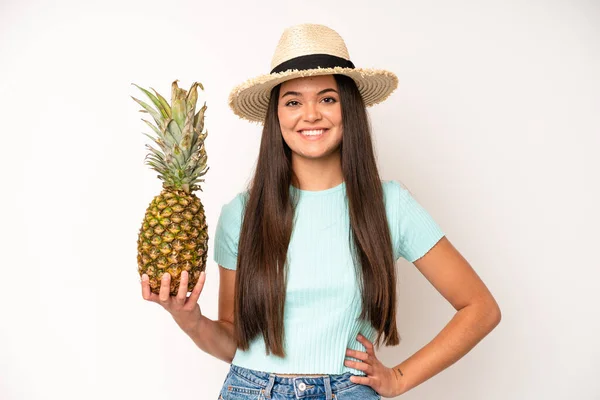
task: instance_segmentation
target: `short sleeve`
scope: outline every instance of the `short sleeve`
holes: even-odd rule
[[[228,269],[235,270],[237,266],[238,245],[243,214],[242,196],[239,194],[228,203],[223,205],[218,220],[215,232],[213,254],[213,258],[216,263]]]
[[[428,252],[444,235],[442,229],[422,205],[411,195],[409,191],[398,182],[394,181],[390,181],[394,193],[391,204],[394,209],[391,213],[393,219],[390,223],[391,227],[395,258],[403,257],[410,262],[416,261]]]

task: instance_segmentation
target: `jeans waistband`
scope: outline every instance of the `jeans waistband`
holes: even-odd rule
[[[269,400],[271,391],[276,391],[283,394],[295,394],[302,393],[303,397],[308,397],[322,395],[326,395],[327,399],[332,399],[332,391],[338,391],[347,387],[357,385],[348,379],[353,375],[350,371],[343,374],[324,374],[320,377],[301,376],[295,377],[285,377],[279,376],[274,373],[254,370],[231,364],[230,371],[240,376],[249,381],[265,387],[265,397]]]

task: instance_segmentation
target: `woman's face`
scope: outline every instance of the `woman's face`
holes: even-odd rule
[[[282,83],[278,101],[278,115],[283,138],[296,156],[313,159],[326,157],[339,150],[342,137],[342,115],[337,83],[332,75],[322,75],[294,79]],[[310,132],[311,129],[320,129],[325,128],[324,132]],[[304,135],[301,131],[307,131]]]

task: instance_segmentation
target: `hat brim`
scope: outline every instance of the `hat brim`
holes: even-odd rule
[[[230,93],[228,101],[230,107],[237,116],[250,122],[263,124],[268,106],[270,93],[273,87],[285,81],[301,77],[335,74],[342,74],[350,77],[355,81],[364,101],[366,108],[386,100],[398,86],[398,77],[390,71],[378,69],[346,68],[341,67],[327,68],[319,68],[314,69],[302,70],[293,69],[277,73],[263,75],[250,79],[235,87]]]

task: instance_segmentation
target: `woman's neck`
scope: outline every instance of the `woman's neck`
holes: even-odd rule
[[[325,190],[336,186],[344,181],[339,154],[337,152],[337,158],[334,154],[326,159],[311,159],[300,157],[292,157],[292,168],[296,176],[292,178],[292,185],[299,189],[313,191]]]

